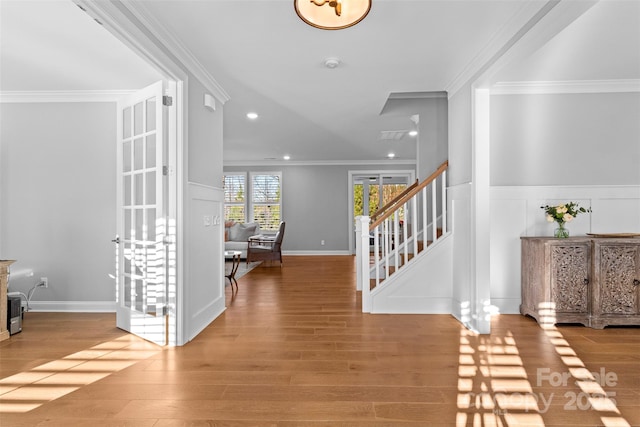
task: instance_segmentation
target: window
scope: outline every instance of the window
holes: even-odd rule
[[[269,232],[278,230],[281,219],[281,172],[250,172],[248,183],[246,173],[227,174],[224,178],[225,208],[225,221],[244,222],[259,222],[261,231]]]
[[[225,221],[231,221],[244,223],[246,220],[246,174],[241,174],[225,175],[224,180],[225,206]]]
[[[261,230],[268,231],[274,231],[278,230],[281,219],[281,172],[271,173],[251,173],[251,204],[253,220],[259,222]]]

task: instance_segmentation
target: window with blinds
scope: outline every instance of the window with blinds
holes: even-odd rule
[[[246,174],[241,174],[225,175],[224,180],[224,188],[225,200],[224,209],[225,221],[231,221],[244,223],[246,220]]]
[[[277,231],[281,220],[281,172],[275,172],[265,173],[263,172],[250,173],[251,179],[251,204],[253,220],[259,222],[261,231]]]

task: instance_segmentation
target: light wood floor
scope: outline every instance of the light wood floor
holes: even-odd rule
[[[354,426],[600,426],[640,425],[640,328],[611,328],[595,330],[579,326],[562,326],[545,331],[534,320],[518,315],[502,315],[494,317],[491,336],[475,336],[449,315],[362,315],[354,285],[354,259],[348,256],[336,257],[285,257],[284,267],[258,267],[239,280],[239,292],[234,296],[227,285],[228,310],[193,341],[181,348],[163,349],[116,330],[113,314],[26,313],[23,332],[0,344],[0,426],[8,426]],[[589,382],[590,371],[599,374]],[[611,399],[596,397],[607,392]]]

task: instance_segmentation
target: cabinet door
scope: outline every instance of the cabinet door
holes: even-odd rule
[[[591,269],[591,260],[590,243],[555,244],[551,245],[551,298],[555,305],[555,313],[589,313],[589,273]]]
[[[632,315],[640,314],[640,243],[597,243],[596,272],[598,280],[597,310],[602,314]]]

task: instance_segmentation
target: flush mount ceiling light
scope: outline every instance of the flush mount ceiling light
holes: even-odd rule
[[[254,112],[250,112],[246,114],[247,118],[254,120],[258,118],[258,114]]]
[[[329,30],[335,30],[347,28],[353,26],[365,18],[369,12],[371,7],[371,0],[294,0],[295,11],[302,20],[313,27]]]

